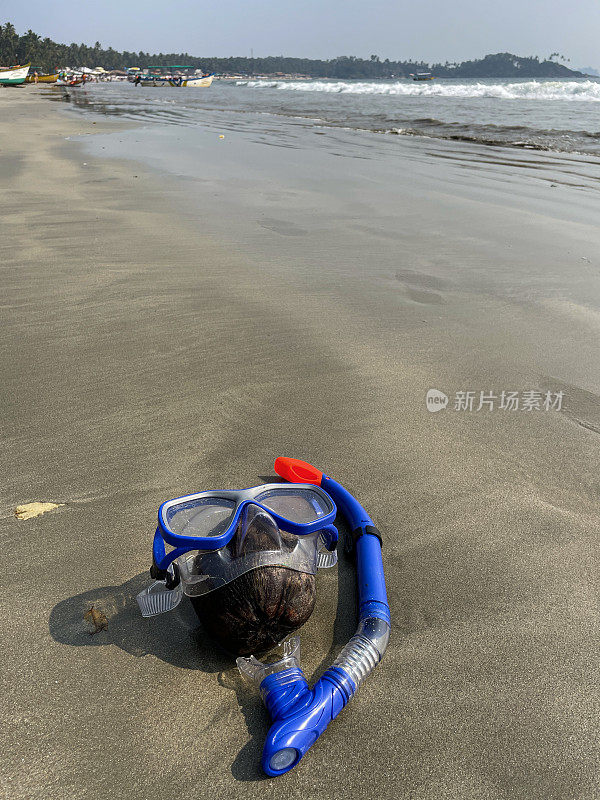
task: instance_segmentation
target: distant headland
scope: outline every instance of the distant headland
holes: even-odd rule
[[[583,77],[584,73],[569,68],[559,61],[559,56],[556,52],[544,60],[534,56],[521,57],[508,53],[490,54],[483,58],[459,63],[429,64],[422,61],[381,59],[375,54],[366,59],[349,56],[342,56],[327,60],[273,56],[260,58],[191,56],[187,53],[153,54],[142,52],[119,52],[111,48],[104,48],[98,41],[92,47],[84,44],[60,44],[42,37],[30,30],[20,36],[10,22],[0,25],[0,65],[6,66],[29,63],[49,72],[61,67],[92,67],[101,66],[108,70],[125,69],[136,66],[142,68],[153,65],[186,64],[225,76],[287,76],[341,79],[364,79],[368,80],[402,78],[418,71],[427,71],[440,78],[550,78]]]

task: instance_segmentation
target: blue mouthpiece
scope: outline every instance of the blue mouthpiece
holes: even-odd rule
[[[342,669],[334,667],[326,671],[311,690],[301,669],[286,670],[269,676],[261,683],[260,690],[273,722],[266,739],[261,762],[263,771],[270,776],[278,776],[290,770],[302,757],[347,703],[356,690],[356,685]]]

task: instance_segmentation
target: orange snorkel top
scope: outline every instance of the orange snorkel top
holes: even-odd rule
[[[312,465],[302,460],[286,457],[278,457],[275,462],[274,468],[278,475],[292,483],[301,483],[314,484],[320,486],[324,474]]]

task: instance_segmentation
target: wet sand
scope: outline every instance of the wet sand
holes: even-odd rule
[[[358,134],[340,133],[316,144],[227,130],[222,141],[215,130],[126,131],[123,122],[63,114],[37,87],[0,93],[0,244],[3,294],[1,327],[3,452],[1,532],[7,566],[1,592],[2,788],[7,798],[281,797],[438,798],[598,798],[598,525],[600,402],[600,236],[594,166],[532,155],[379,140],[366,150]],[[134,597],[145,586],[156,508],[165,499],[203,488],[250,486],[271,475],[273,459],[282,453],[310,460],[346,485],[363,502],[381,530],[394,634],[384,661],[298,767],[278,780],[262,778],[258,766],[268,722],[259,698],[241,684],[232,659],[208,642],[188,606],[157,620],[140,619]],[[339,570],[318,575],[318,608],[302,631],[303,665],[311,678],[326,667],[354,630],[354,572],[342,558]],[[452,411],[456,391],[564,391],[561,412]],[[35,501],[65,504],[38,517],[18,521],[14,508]],[[92,604],[108,616],[108,629],[91,636],[82,617]],[[427,412],[424,394],[434,386],[451,396],[447,411]],[[178,162],[176,139],[196,157]]]

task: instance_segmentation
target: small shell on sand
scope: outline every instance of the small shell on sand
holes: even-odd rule
[[[64,505],[50,502],[38,502],[34,502],[17,506],[15,510],[15,516],[19,519],[24,520],[39,516],[49,511]]]

